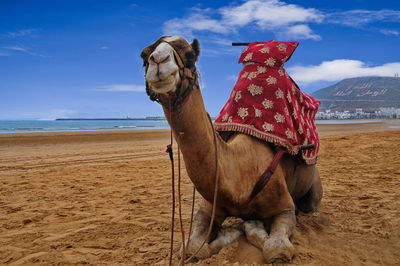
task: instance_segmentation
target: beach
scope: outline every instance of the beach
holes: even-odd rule
[[[171,167],[165,148],[169,141],[169,130],[126,130],[120,131],[55,132],[41,133],[0,133],[0,264],[27,265],[166,265],[168,261],[170,235],[171,185]],[[319,211],[309,214],[298,214],[296,228],[291,239],[295,247],[294,265],[400,265],[400,259],[400,139],[399,120],[385,120],[381,122],[361,124],[318,125],[318,131],[321,138],[321,149],[318,163],[324,189],[324,196]],[[263,265],[262,253],[243,237],[224,248],[217,254],[194,265]],[[182,191],[185,229],[188,231],[192,185],[184,170]],[[175,222],[175,254],[178,253],[180,243],[179,222]],[[175,255],[175,266],[178,261]]]

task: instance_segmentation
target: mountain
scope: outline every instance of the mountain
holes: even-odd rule
[[[329,109],[332,111],[342,111],[346,110],[353,111],[357,108],[361,108],[365,111],[373,111],[379,109],[379,107],[391,107],[400,108],[400,77],[381,77],[372,76],[368,77],[361,77],[345,79],[336,84],[319,90],[311,95],[322,102],[319,110],[323,111]]]

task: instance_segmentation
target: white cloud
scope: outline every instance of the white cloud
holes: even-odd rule
[[[347,78],[363,76],[393,76],[397,73],[400,73],[400,62],[389,63],[377,66],[370,66],[363,62],[358,60],[342,59],[336,59],[338,60],[325,61],[318,65],[302,66],[296,66],[288,68],[289,73],[297,82],[304,84],[323,81],[338,81]]]
[[[183,18],[176,18],[165,22],[163,26],[163,30],[164,34],[173,36],[176,35],[188,37],[193,37],[193,31],[208,31],[216,33],[220,33],[224,34],[229,32],[229,29],[225,26],[219,21],[214,19],[211,19],[204,15],[199,13],[195,13]]]
[[[400,31],[396,30],[382,29],[381,28],[380,32],[386,35],[389,35],[400,36]]]
[[[278,34],[281,35],[282,35],[283,38],[292,38],[297,40],[304,39],[309,39],[320,40],[321,38],[319,35],[315,34],[314,35],[311,29],[310,29],[308,25],[302,24],[297,25],[291,26],[287,28],[286,32]]]
[[[107,46],[101,46],[100,49],[102,50],[106,50],[110,48]]]
[[[396,10],[383,9],[381,10],[365,10],[359,9],[357,10],[352,10],[341,12],[336,12],[327,14],[327,22],[341,24],[352,27],[359,27],[364,26],[371,23],[378,22],[395,22],[400,23],[400,11]]]
[[[274,29],[291,25],[295,23],[316,22],[321,22],[323,18],[322,13],[315,9],[311,8],[306,9],[300,6],[292,4],[287,4],[278,0],[270,0],[266,1],[256,0],[250,0],[239,6],[228,7],[224,7],[220,9],[222,15],[222,19],[226,24],[236,26],[244,26],[251,23],[255,23],[262,29]]]
[[[6,47],[2,47],[5,49],[16,51],[25,52],[29,51],[25,48],[20,46],[8,46]]]
[[[143,85],[124,84],[123,84],[113,84],[109,85],[103,85],[99,87],[96,89],[94,90],[100,91],[119,92],[129,92],[127,91],[136,92],[145,92],[145,86]]]
[[[17,52],[28,54],[32,56],[36,56],[45,57],[44,55],[34,52],[33,52],[28,48],[26,48],[22,46],[16,45],[11,46],[1,47],[4,49]]]
[[[26,36],[32,35],[35,32],[37,32],[37,29],[36,29],[30,28],[32,29],[25,29],[12,32],[8,32],[3,35],[4,36],[10,38],[16,38]]]
[[[289,39],[304,39],[321,40],[320,36],[314,32],[310,26],[312,23],[339,24],[346,26],[361,28],[369,24],[381,22],[389,22],[400,23],[400,11],[388,9],[376,10],[367,10],[359,9],[337,12],[323,12],[314,8],[305,8],[301,6],[293,4],[289,4],[279,0],[247,0],[247,1],[236,3],[216,9],[205,9],[193,8],[190,14],[182,18],[175,18],[165,22],[163,26],[163,32],[167,35],[177,35],[189,38],[193,37],[194,33],[198,33],[202,31],[221,35],[222,34],[226,35],[246,27],[254,26],[261,31],[270,31],[281,37]],[[374,27],[364,28],[370,30],[377,31],[387,35],[399,35],[398,30],[384,30]]]
[[[217,10],[195,8],[192,13],[183,18],[175,18],[165,22],[163,26],[163,32],[167,35],[178,35],[186,37],[193,37],[193,32],[206,31],[218,34],[226,34],[237,31],[239,29],[247,26],[254,25],[262,31],[266,30],[278,33],[282,31],[286,31],[286,36],[290,37],[291,32],[295,31],[294,34],[304,39],[309,38],[316,40],[320,38],[318,35],[312,33],[312,30],[304,23],[318,23],[322,21],[324,16],[320,11],[312,8],[307,9],[297,5],[287,4],[278,0],[250,0],[238,5],[234,5],[223,7]],[[291,28],[296,25],[300,26],[303,31],[307,30],[307,34],[299,34],[299,28]],[[212,14],[217,14],[217,18],[211,18]]]

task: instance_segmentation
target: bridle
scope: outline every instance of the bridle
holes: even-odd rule
[[[184,64],[184,62],[174,46],[172,42],[162,40],[160,43],[164,42],[169,44],[172,48],[175,60],[178,66],[179,75],[181,80],[176,91],[171,93],[172,104],[163,102],[163,101],[159,95],[152,92],[146,80],[146,91],[152,101],[155,101],[162,104],[168,108],[172,107],[173,112],[179,108],[194,89],[199,89],[198,74],[195,65],[190,66]],[[145,68],[147,73],[149,63],[146,58],[145,63]],[[151,54],[154,50],[149,52]]]

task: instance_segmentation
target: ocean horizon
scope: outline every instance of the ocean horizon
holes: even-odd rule
[[[166,120],[124,120],[119,120],[0,120],[0,133],[12,133],[57,132],[84,131],[93,131],[116,130],[132,130],[155,129],[167,129],[169,126]]]
[[[74,120],[0,120],[0,133],[26,133],[49,132],[63,132],[86,131],[98,131],[121,130],[135,130],[158,129],[168,129],[169,126],[166,120],[133,119],[107,120],[96,119],[82,120]],[[383,120],[359,119],[351,119],[347,120],[315,120],[316,124],[352,124],[373,123],[380,122]]]

